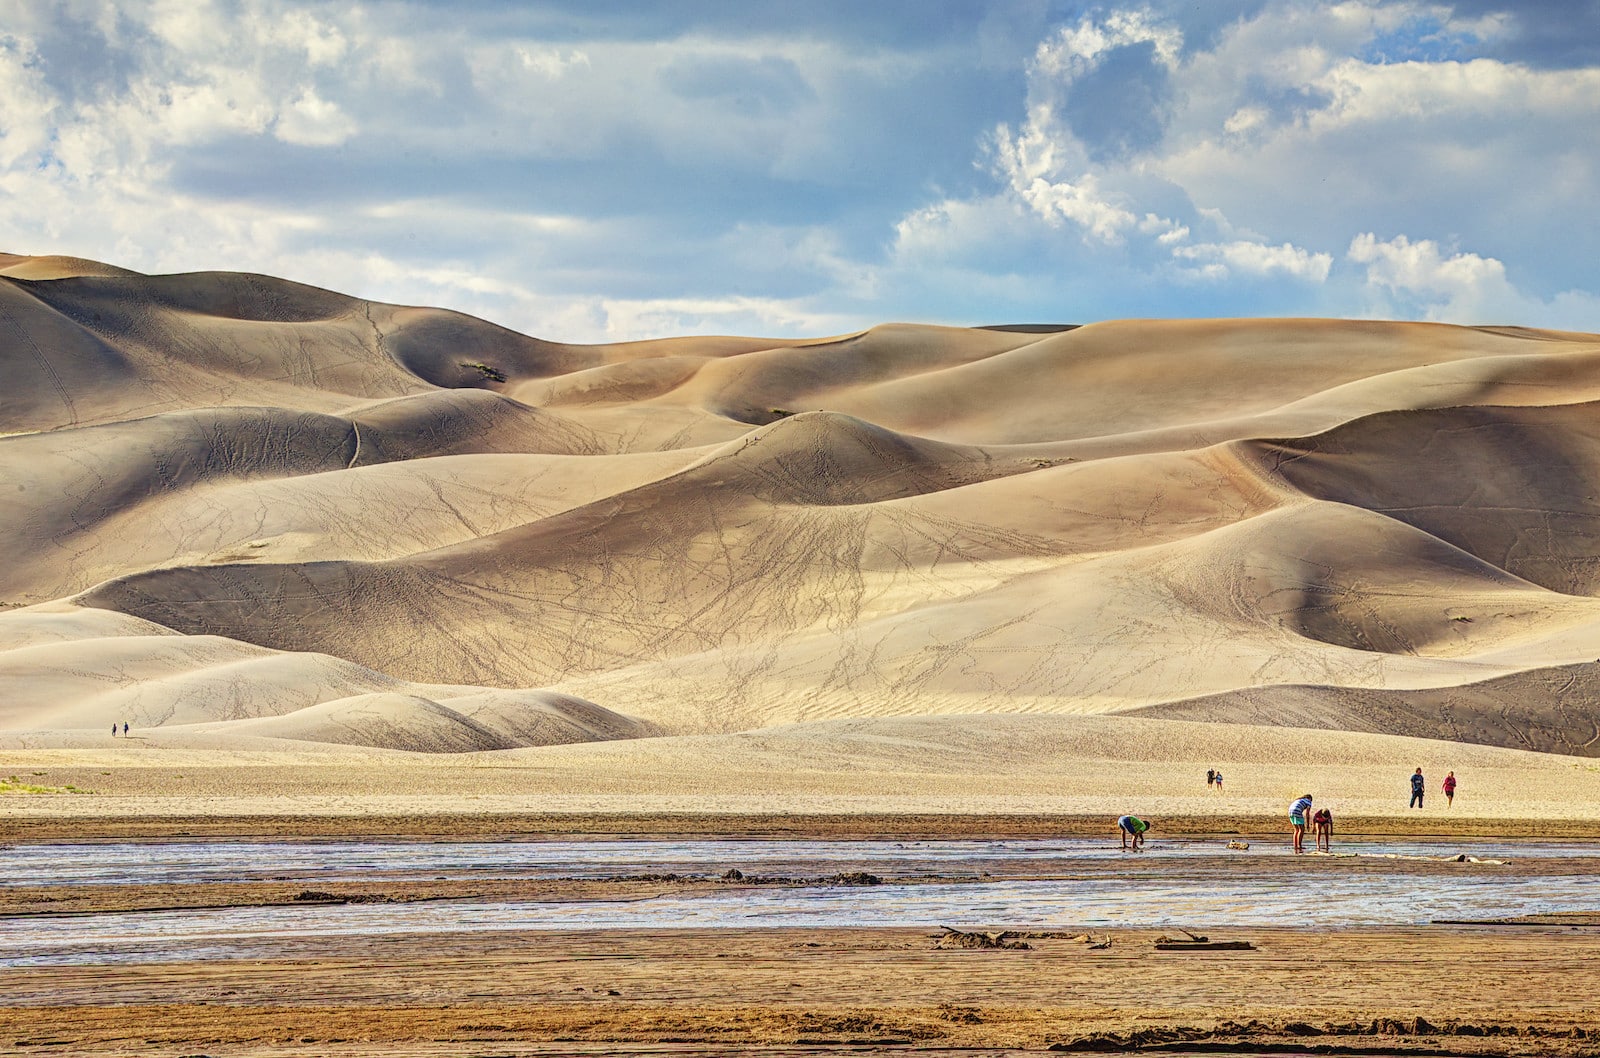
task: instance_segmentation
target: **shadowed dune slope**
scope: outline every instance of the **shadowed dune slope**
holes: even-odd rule
[[[1423,530],[1521,578],[1562,593],[1592,595],[1600,578],[1600,402],[1548,407],[1467,407],[1374,415],[1306,439],[1244,445],[1264,467],[1307,494],[1371,509]]]
[[[122,714],[195,737],[457,752],[910,715],[1141,713],[1218,723],[1318,727],[1600,755],[1589,675],[1600,644],[1600,336],[1519,328],[1324,320],[1111,321],[1057,331],[887,325],[817,340],[712,337],[583,346],[546,341],[443,310],[383,305],[264,276],[218,273],[147,277],[89,261],[0,255],[1,527],[11,558],[0,579],[0,666],[9,690],[0,731],[94,732]]]
[[[202,409],[84,428],[0,437],[0,459],[15,487],[0,510],[0,534],[27,558],[0,569],[0,593],[21,602],[41,601],[133,569],[204,559],[217,560],[229,546],[259,548],[267,538],[298,531],[336,538],[340,523],[376,509],[356,504],[366,491],[357,473],[330,490],[325,475],[394,462],[416,468],[433,456],[500,453],[565,456],[596,451],[600,445],[587,429],[493,393],[445,391],[392,400],[342,417],[269,408]],[[427,494],[401,485],[413,504],[397,516],[402,529],[411,521],[405,511],[442,504],[471,534],[507,524],[504,515],[471,515],[486,505],[451,487],[455,477]],[[502,490],[511,507],[519,491],[513,478],[491,474],[476,487]],[[416,539],[412,551],[434,548],[453,537],[401,531],[399,537]],[[281,501],[317,507],[296,523]],[[314,477],[305,488],[271,488],[266,483]],[[367,519],[373,542],[398,535]],[[265,557],[246,549],[239,558]]]
[[[1286,686],[1269,689],[1249,688],[1218,695],[1132,710],[1132,715],[1166,719],[1237,724],[1266,723],[1306,728],[1406,735],[1557,753],[1594,756],[1600,746],[1600,661],[1533,670],[1462,686],[1405,690],[1319,686]]]

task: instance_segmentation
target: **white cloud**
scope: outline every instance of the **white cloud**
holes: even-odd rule
[[[1567,290],[1548,300],[1531,297],[1517,290],[1509,280],[1503,262],[1468,252],[1445,253],[1432,239],[1411,240],[1403,235],[1381,241],[1368,231],[1353,238],[1347,253],[1349,261],[1364,266],[1366,285],[1372,297],[1368,313],[1375,315],[1400,315],[1450,323],[1508,323],[1592,331],[1600,328],[1600,300],[1590,292]]]
[[[1367,284],[1402,304],[1424,306],[1427,318],[1466,321],[1517,303],[1520,299],[1507,281],[1503,262],[1460,251],[1447,257],[1433,240],[1410,241],[1404,234],[1383,242],[1370,232],[1357,235],[1349,245],[1348,259],[1365,267]]]
[[[1122,11],[1113,10],[1101,19],[1084,18],[1077,26],[1063,27],[1053,37],[1040,44],[1034,59],[1035,72],[1063,81],[1069,82],[1091,71],[1105,54],[1116,49],[1149,42],[1163,65],[1176,65],[1183,43],[1183,34],[1174,24],[1159,19],[1148,10],[1136,9]]]
[[[1254,276],[1265,276],[1277,273],[1308,282],[1321,283],[1327,279],[1333,263],[1332,254],[1314,253],[1287,243],[1271,246],[1249,241],[1237,240],[1225,243],[1205,243],[1176,247],[1173,251],[1175,258],[1202,263],[1203,267],[1212,269],[1206,275],[1219,278],[1224,277],[1231,271]],[[1216,266],[1223,266],[1221,271],[1216,271]]]
[[[1420,231],[1506,257],[1512,247],[1544,243],[1544,251],[1514,265],[1550,285],[1600,248],[1600,240],[1566,219],[1592,210],[1599,165],[1593,137],[1574,137],[1575,129],[1600,125],[1600,69],[1539,69],[1486,57],[1386,60],[1369,56],[1390,35],[1414,32],[1419,21],[1435,26],[1423,36],[1465,42],[1507,32],[1503,16],[1459,21],[1445,5],[1348,3],[1330,7],[1276,3],[1225,31],[1213,49],[1191,54],[1176,72],[1178,106],[1161,146],[1140,163],[1182,189],[1196,206],[1217,209],[1236,225],[1334,253],[1362,230]]]
[[[0,249],[69,252],[151,271],[241,267],[398,302],[439,302],[559,339],[608,340],[685,330],[846,331],[876,318],[1086,318],[1131,311],[1143,315],[1291,313],[1421,316],[1596,328],[1592,261],[1600,254],[1600,71],[1494,59],[1481,43],[1512,40],[1515,18],[1465,18],[1426,0],[1263,0],[1225,26],[1176,0],[1102,6],[1062,27],[1016,17],[1027,34],[998,52],[995,40],[943,42],[924,50],[918,33],[829,36],[824,18],[804,33],[745,32],[729,19],[649,36],[647,20],[583,34],[577,5],[556,40],[543,14],[393,1],[382,6],[322,5],[299,0],[0,0]],[[1023,82],[981,81],[989,93],[951,134],[952,111],[982,94],[953,94],[934,107],[927,90],[976,70],[1022,64]]]
[[[1600,183],[1600,147],[1574,130],[1600,124],[1600,69],[1539,69],[1470,54],[1472,48],[1513,31],[1504,13],[1463,20],[1446,4],[1360,0],[1324,5],[1288,1],[1267,4],[1222,30],[1210,44],[1191,48],[1177,23],[1140,8],[1087,17],[1043,40],[1028,68],[1028,102],[1020,125],[1000,124],[990,142],[989,159],[1007,197],[1047,227],[1077,229],[1093,261],[1141,269],[1154,286],[1164,273],[1223,280],[1276,280],[1329,290],[1317,306],[1357,314],[1382,308],[1453,319],[1538,313],[1583,303],[1581,290],[1531,294],[1514,284],[1505,249],[1545,242],[1547,251],[1516,263],[1525,283],[1585,267],[1600,244],[1588,222]],[[1135,46],[1145,47],[1123,70],[1149,64],[1145,84],[1165,83],[1151,134],[1119,151],[1097,151],[1066,113],[1073,94]],[[1378,228],[1422,230],[1434,238],[1379,242],[1368,233]],[[1341,255],[1366,278],[1353,288],[1335,266]],[[1447,239],[1463,248],[1442,254],[1435,239]]]
[[[990,150],[996,172],[1005,180],[1012,195],[1050,226],[1070,222],[1080,228],[1086,242],[1115,247],[1136,234],[1147,237],[1150,249],[1189,265],[1188,271],[1216,280],[1239,274],[1258,276],[1280,275],[1311,284],[1327,280],[1333,256],[1284,242],[1280,246],[1235,230],[1225,217],[1197,211],[1193,223],[1204,222],[1220,235],[1237,235],[1225,241],[1189,242],[1194,228],[1183,220],[1139,208],[1139,191],[1149,172],[1159,170],[1162,159],[1160,149],[1144,152],[1129,161],[1095,162],[1062,113],[1063,101],[1113,50],[1147,44],[1154,61],[1171,75],[1183,75],[1183,33],[1145,11],[1117,12],[1104,19],[1086,18],[1040,44],[1029,70],[1029,108],[1025,123],[1017,130],[1002,124],[994,134]],[[1234,111],[1223,124],[1225,132],[1235,139],[1267,123],[1266,110],[1246,107]]]
[[[335,146],[348,140],[356,131],[356,123],[335,104],[319,97],[314,89],[306,88],[297,99],[280,110],[274,129],[274,135],[285,142],[305,146]]]
[[[57,107],[56,101],[43,84],[38,66],[40,59],[31,41],[0,35],[0,99],[4,100],[4,111],[0,121],[0,168],[8,169],[31,158],[43,161],[50,144]]]

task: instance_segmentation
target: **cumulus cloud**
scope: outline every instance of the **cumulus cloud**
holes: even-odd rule
[[[1571,221],[1592,210],[1600,180],[1600,148],[1571,136],[1575,123],[1600,124],[1600,68],[1539,68],[1481,54],[1517,31],[1518,21],[1506,11],[1458,12],[1447,3],[1347,0],[1336,5],[1264,2],[1196,40],[1181,23],[1182,12],[1140,7],[1086,16],[1041,41],[1029,63],[1025,116],[996,126],[987,158],[1007,197],[1048,228],[1075,231],[1083,243],[1082,262],[1131,269],[1149,288],[1196,279],[1240,292],[1235,312],[1270,311],[1264,282],[1299,285],[1298,310],[1357,315],[1392,309],[1450,321],[1558,310],[1568,316],[1585,298],[1571,284],[1600,247],[1594,226]],[[1426,233],[1381,243],[1369,233],[1382,228]],[[1098,106],[1095,122],[1074,115]]]
[[[1367,231],[1356,236],[1348,247],[1347,259],[1364,267],[1369,315],[1394,316],[1463,323],[1494,323],[1521,322],[1562,329],[1594,330],[1600,321],[1600,297],[1582,290],[1567,290],[1547,299],[1525,294],[1510,283],[1503,262],[1468,252],[1448,253],[1431,239],[1412,240],[1401,234],[1384,241]]]
[[[1181,29],[1143,9],[1085,18],[1040,43],[1029,66],[1028,114],[1020,129],[1000,124],[992,141],[992,162],[1014,196],[1049,225],[1075,224],[1087,242],[1118,247],[1131,237],[1142,237],[1146,245],[1131,252],[1165,256],[1207,279],[1277,275],[1311,283],[1327,280],[1333,257],[1288,243],[1269,245],[1264,239],[1245,237],[1190,243],[1196,228],[1224,236],[1237,234],[1225,216],[1196,207],[1176,181],[1153,187],[1149,176],[1160,168],[1174,115],[1164,95],[1147,90],[1155,82],[1181,90],[1188,67]],[[1101,118],[1087,122],[1081,114],[1110,112],[1116,118],[1109,129]],[[1249,126],[1236,112],[1229,120],[1236,131]],[[1175,205],[1184,216],[1165,215],[1161,209]],[[1153,196],[1159,209],[1141,208]],[[1129,128],[1145,129],[1137,137],[1128,135]],[[1253,121],[1266,121],[1264,110]]]
[[[1313,253],[1288,243],[1272,246],[1250,241],[1236,240],[1228,243],[1205,243],[1176,246],[1173,251],[1174,257],[1201,264],[1209,277],[1224,278],[1233,272],[1262,277],[1276,273],[1319,284],[1327,280],[1334,259],[1329,253]]]
[[[1120,315],[1393,315],[1599,328],[1592,271],[1600,228],[1586,222],[1600,196],[1600,148],[1579,132],[1600,123],[1600,56],[1570,38],[1600,37],[1589,5],[1560,40],[1534,24],[1554,8],[1488,0],[1251,0],[1114,2],[1052,21],[1046,5],[974,5],[937,1],[687,8],[617,4],[602,17],[580,0],[516,7],[409,2],[347,7],[286,0],[180,3],[164,0],[0,0],[0,223],[17,251],[78,253],[149,271],[230,268],[265,271],[386,300],[441,303],[549,337],[597,341],[705,329],[785,334],[844,331],[888,318],[943,322],[1074,321]]]
[[[356,132],[356,123],[335,104],[319,97],[315,90],[307,88],[299,97],[280,110],[274,128],[274,136],[287,143],[306,146],[338,146]]]

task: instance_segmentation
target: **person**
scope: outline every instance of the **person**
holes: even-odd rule
[[[1443,792],[1447,799],[1447,810],[1453,803],[1453,797],[1456,787],[1456,780],[1452,770],[1447,775],[1442,785]]]
[[[1313,796],[1308,793],[1303,795],[1292,803],[1289,810],[1289,818],[1293,831],[1293,848],[1295,853],[1303,853],[1303,839],[1309,814],[1313,803]]]
[[[111,726],[111,732],[114,739],[117,735],[118,729],[118,725],[115,721]]]
[[[1314,829],[1315,844],[1318,851],[1331,852],[1332,814],[1330,809],[1323,808],[1317,810],[1312,818]]]
[[[1419,766],[1411,778],[1411,787],[1412,793],[1409,807],[1422,808],[1423,804],[1425,788],[1425,781],[1422,770]]]
[[[1214,777],[1215,789],[1219,794],[1222,790],[1223,780],[1223,776],[1220,771],[1216,771]]]
[[[122,727],[122,732],[124,737],[128,737],[129,727],[128,722],[123,722]]]
[[[1214,785],[1216,772],[1214,768],[1208,769],[1207,776],[1207,783],[1208,789]]]
[[[1131,851],[1141,851],[1144,841],[1144,835],[1151,827],[1151,822],[1129,815],[1124,815],[1118,818],[1117,823],[1121,836],[1123,849],[1128,851],[1130,835],[1132,839]]]

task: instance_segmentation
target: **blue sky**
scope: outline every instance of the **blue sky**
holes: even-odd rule
[[[925,0],[381,3],[0,1],[0,250],[82,255],[149,272],[231,269],[270,273],[384,301],[449,306],[552,340],[603,341],[702,333],[824,335],[893,320],[938,323],[1081,322],[1120,317],[1318,315],[1519,324],[1600,331],[1600,0],[1309,3],[1296,0],[1160,0],[1144,4]]]

